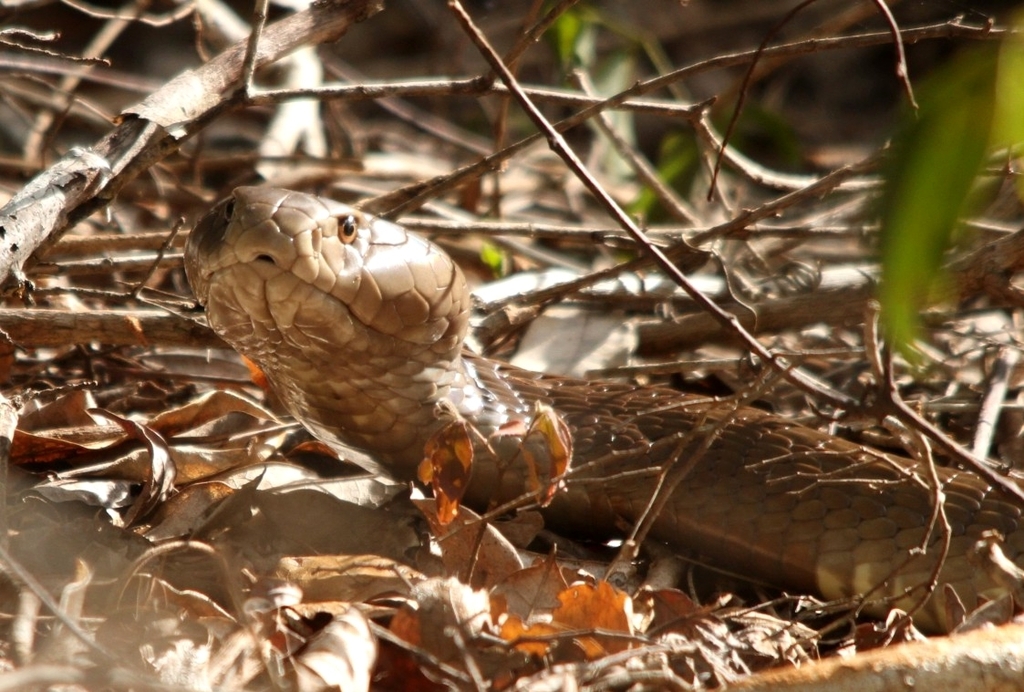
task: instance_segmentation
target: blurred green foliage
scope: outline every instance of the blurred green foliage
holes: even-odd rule
[[[1004,160],[1024,141],[1024,44],[1021,37],[1011,35],[998,47],[984,46],[959,54],[945,67],[918,87],[919,112],[907,114],[893,141],[881,203],[881,249],[882,277],[879,295],[887,340],[912,363],[918,360],[913,344],[921,329],[920,313],[927,305],[943,298],[948,281],[941,271],[945,255],[955,241],[961,219],[980,208],[987,186],[978,183],[982,167],[995,151],[1005,151]]]
[[[495,277],[502,277],[507,274],[508,266],[508,257],[506,252],[501,248],[493,243],[485,242],[481,248],[479,257],[481,262],[490,269]]]
[[[749,154],[753,151],[758,160],[768,160],[770,166],[785,170],[799,170],[804,159],[800,141],[792,125],[786,118],[756,102],[750,102],[741,111],[729,143],[730,148]],[[705,165],[701,159],[696,137],[690,127],[668,131],[660,141],[655,166],[661,180],[686,199],[707,194],[708,177],[699,175]],[[644,186],[628,208],[631,213],[652,222],[663,221],[667,216],[658,201],[657,195],[648,187]],[[724,103],[716,106],[711,119],[719,133],[724,131],[734,105]],[[704,188],[694,189],[694,184],[701,184]]]
[[[690,130],[681,131],[677,130],[669,132],[661,139],[655,168],[661,181],[687,197],[694,178],[700,164],[699,153],[694,135]],[[657,212],[658,198],[649,186],[644,186],[627,210],[632,214],[650,220],[660,218]]]
[[[567,73],[577,66],[591,64],[594,54],[597,25],[591,12],[585,8],[573,8],[562,14],[555,22],[546,35],[557,55],[563,71]]]

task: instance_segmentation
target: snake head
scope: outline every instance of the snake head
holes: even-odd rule
[[[368,215],[350,207],[312,195],[270,188],[240,187],[199,221],[185,245],[185,269],[197,298],[205,305],[210,325],[229,345],[260,365],[285,407],[321,440],[340,449],[374,452],[361,462],[368,468],[411,479],[421,458],[425,439],[436,427],[434,405],[449,398],[453,390],[463,394],[461,347],[468,323],[470,297],[462,272],[439,247],[395,224]]]
[[[316,337],[312,332],[328,317],[334,321],[334,338],[343,327],[348,336],[334,343],[350,344],[360,350],[395,350],[405,343],[410,351],[424,347],[439,351],[458,351],[467,326],[470,297],[463,276],[451,259],[428,241],[395,224],[368,215],[346,205],[311,195],[273,188],[240,187],[199,221],[186,243],[185,269],[197,298],[207,306],[212,328],[245,353],[253,340],[246,332],[253,331],[258,349],[294,338],[305,343]]]

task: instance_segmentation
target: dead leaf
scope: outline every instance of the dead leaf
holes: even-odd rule
[[[515,547],[521,549],[527,548],[544,528],[545,524],[542,514],[536,511],[528,510],[520,510],[512,518],[495,521],[493,525]]]
[[[601,630],[607,632],[621,633],[630,637],[634,634],[632,626],[632,602],[628,595],[617,590],[605,581],[600,581],[595,584],[579,584],[572,586],[558,595],[560,606],[553,612],[553,622],[567,629],[576,630]],[[587,652],[588,657],[600,656],[607,652],[621,651],[631,646],[631,642],[626,638],[601,638],[601,644],[594,637],[579,637],[576,642]]]
[[[855,627],[854,643],[857,653],[898,643],[924,640],[923,636],[913,625],[910,617],[904,611],[897,609],[892,609],[888,614],[884,623],[866,623]]]
[[[322,602],[368,602],[381,597],[408,597],[412,585],[426,578],[423,574],[408,566],[393,560],[375,555],[323,555],[319,556],[295,556],[282,558],[274,571],[275,577],[296,584],[304,593],[303,602],[307,604]]]
[[[437,503],[433,500],[413,500],[414,504],[422,511],[441,550],[442,561],[450,574],[458,575],[462,580],[476,588],[490,588],[510,575],[522,569],[524,565],[515,547],[492,525],[467,508],[462,508],[458,516],[444,525],[437,515]]]
[[[34,487],[35,492],[53,502],[65,502],[72,501],[81,502],[89,506],[98,507],[109,510],[122,509],[131,505],[135,498],[133,490],[136,484],[130,481],[99,479],[74,479],[57,478],[41,482]]]
[[[277,418],[268,410],[240,395],[229,391],[217,390],[206,394],[180,407],[172,409],[151,418],[148,424],[150,428],[166,437],[173,437],[187,431],[194,430],[233,413],[245,414],[257,420],[277,422]]]
[[[593,310],[569,305],[556,305],[550,307],[528,325],[523,334],[520,344],[511,360],[514,365],[532,371],[583,378],[588,376],[588,371],[612,368],[629,364],[636,351],[639,340],[636,322],[625,318],[619,313],[600,314]],[[612,290],[622,290],[620,285]]]
[[[538,657],[545,657],[549,652],[551,646],[564,631],[560,628],[546,623],[536,623],[528,625],[516,616],[510,616],[503,621],[500,630],[500,636],[506,641],[513,644],[517,650]]]
[[[15,430],[10,456],[12,464],[20,466],[44,466],[58,461],[75,466],[80,458],[91,459],[94,450],[116,446],[127,439],[122,430],[117,426],[102,426],[94,424],[88,427],[80,427],[51,430],[41,433],[26,432],[19,428]]]
[[[120,426],[99,424],[88,411],[95,407],[95,401],[88,392],[74,391],[43,406],[33,409],[34,400],[25,406],[28,412],[21,415],[12,441],[11,462],[17,465],[40,465],[60,462],[73,465],[80,457],[90,457],[94,450],[112,448],[129,438]]]
[[[686,631],[684,623],[688,623],[693,618],[703,616],[711,612],[712,608],[708,606],[700,606],[686,594],[676,589],[659,589],[646,592],[649,596],[654,613],[654,618],[651,626],[660,631]],[[721,604],[714,604],[715,609]]]
[[[132,506],[124,520],[126,525],[130,526],[150,512],[162,501],[168,498],[173,488],[176,472],[167,444],[161,435],[143,425],[101,409],[90,409],[90,414],[115,422],[130,437],[144,443],[149,453],[149,475],[137,500]]]
[[[6,333],[0,330],[0,383],[6,385],[10,384],[11,376],[13,367],[16,361],[16,354],[17,350],[15,344]]]
[[[203,622],[199,621],[198,612],[189,609],[187,601],[182,600],[172,603],[159,598],[140,603],[126,603],[124,607],[105,613],[105,619],[97,635],[97,641],[107,650],[115,653],[121,661],[154,670],[157,679],[167,685],[189,689],[211,689],[209,664],[215,639],[210,627],[236,627],[235,622],[218,616],[206,616]],[[150,586],[160,585],[156,592],[163,595],[167,584],[153,579]]]
[[[549,622],[526,622],[517,615],[509,613],[502,622],[501,637],[513,644],[518,650],[537,655],[547,656],[553,653],[553,645],[570,640],[579,654],[567,658],[573,661],[582,656],[584,660],[594,660],[608,654],[624,650],[633,646],[632,605],[629,596],[616,590],[605,581],[594,584],[579,584],[571,586],[556,595],[558,605],[552,610]],[[559,658],[567,660],[566,649],[559,646]],[[531,619],[538,619],[535,611]]]
[[[559,414],[548,405],[538,402],[522,450],[530,474],[528,486],[531,490],[539,491],[541,507],[547,506],[552,500],[569,468],[572,455],[572,436],[568,426]],[[546,455],[546,473],[542,473],[528,442],[537,435],[541,438]]]
[[[572,452],[572,436],[567,424],[553,408],[541,402],[537,402],[534,413],[527,424],[519,420],[513,420],[499,427],[491,436],[491,440],[502,438],[518,438],[518,448],[525,461],[528,474],[525,484],[530,491],[537,494],[541,506],[546,506],[551,502],[571,464]]]
[[[27,431],[38,431],[80,427],[91,427],[96,425],[95,419],[88,414],[88,410],[96,407],[96,403],[91,393],[85,390],[75,389],[41,406],[36,398],[26,403],[24,409],[19,418],[19,427]]]
[[[150,540],[157,541],[192,535],[203,525],[213,507],[235,491],[224,483],[212,482],[192,484],[171,497],[157,507],[149,522],[150,528],[142,533]]]
[[[472,440],[467,423],[462,420],[452,420],[429,438],[425,446],[424,458],[419,467],[420,480],[431,485],[437,504],[437,518],[442,526],[451,522],[458,513],[461,500],[468,486],[474,454]]]
[[[390,628],[393,633],[412,644],[431,653],[443,662],[461,661],[465,655],[466,648],[481,635],[494,630],[490,608],[490,599],[485,591],[475,590],[453,578],[433,578],[414,585],[411,600],[419,606],[414,610],[408,606],[401,607],[393,619]]]
[[[569,587],[553,554],[534,562],[531,566],[511,574],[492,590],[492,598],[500,595],[503,599],[508,612],[514,614],[526,622],[531,622],[540,613],[549,614],[560,605],[558,595]]]
[[[326,626],[314,635],[295,657],[297,688],[301,692],[311,692],[323,690],[337,690],[345,692],[358,692],[368,690],[377,657],[376,639],[371,634],[369,622],[357,607],[351,605],[344,613],[334,616]]]
[[[256,362],[241,354],[241,359],[247,368],[252,382],[265,392],[272,393],[272,389],[268,380],[265,374]]]

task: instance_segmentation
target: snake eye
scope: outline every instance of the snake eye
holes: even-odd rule
[[[344,244],[350,244],[356,239],[357,231],[357,223],[354,215],[348,215],[342,220],[339,237]]]

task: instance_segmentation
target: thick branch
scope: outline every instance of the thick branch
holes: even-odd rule
[[[88,150],[74,149],[28,184],[0,210],[0,285],[13,276],[20,279],[26,262],[35,251],[56,241],[67,228],[109,203],[124,184],[169,154],[228,107],[240,78],[247,41],[240,41],[201,67],[179,75],[138,105],[125,111],[120,125]],[[260,42],[256,66],[265,66],[303,46],[338,40],[350,26],[382,9],[382,0],[326,0],[267,27]]]

